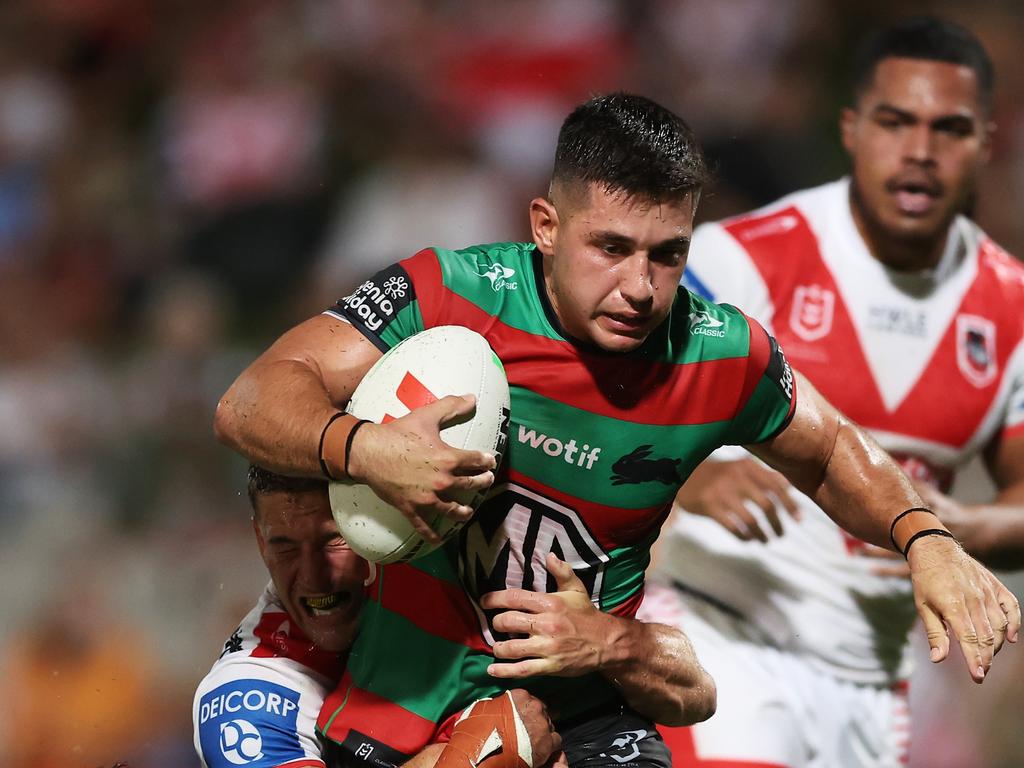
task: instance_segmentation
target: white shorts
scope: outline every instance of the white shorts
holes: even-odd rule
[[[718,768],[892,768],[907,765],[910,728],[906,683],[891,688],[850,682],[816,669],[801,657],[755,641],[739,619],[671,587],[650,582],[637,618],[678,627],[689,635],[699,660],[717,684],[718,708],[713,718],[690,728],[659,728],[673,754],[673,766],[691,768],[708,764]]]

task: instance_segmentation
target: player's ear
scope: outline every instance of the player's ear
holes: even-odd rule
[[[555,243],[557,239],[558,221],[558,213],[551,201],[545,198],[539,197],[532,200],[530,206],[530,219],[532,236],[540,252],[545,255],[553,255]]]

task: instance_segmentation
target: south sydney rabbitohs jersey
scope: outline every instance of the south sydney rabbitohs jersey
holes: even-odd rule
[[[203,765],[212,768],[271,768],[278,765],[293,768],[324,768],[320,744],[316,735],[315,724],[324,698],[341,676],[345,661],[340,655],[319,650],[290,620],[272,586],[268,585],[257,604],[227,640],[219,658],[198,687],[193,704],[194,743]]]
[[[501,682],[487,674],[493,641],[502,639],[477,601],[486,592],[513,587],[552,592],[555,586],[544,565],[548,551],[570,563],[600,609],[631,617],[640,603],[649,552],[680,482],[717,446],[765,440],[785,427],[795,402],[791,371],[773,339],[735,308],[708,303],[680,288],[670,316],[634,353],[615,355],[571,341],[562,330],[546,297],[539,254],[533,245],[502,243],[454,251],[427,249],[378,273],[327,312],[352,324],[383,351],[429,327],[457,323],[483,334],[505,367],[512,395],[507,452],[489,498],[455,540],[421,559],[381,568],[370,592],[344,681],[324,705],[319,725],[328,737],[366,755],[383,743],[408,755],[431,740],[440,723],[479,697],[500,692]],[[618,694],[600,675],[578,678],[537,678],[528,685],[562,719],[618,700]]]
[[[870,431],[913,478],[948,491],[955,470],[992,441],[1024,437],[1024,268],[966,218],[955,220],[946,251],[936,269],[927,274],[901,274],[890,271],[870,256],[850,214],[847,180],[799,192],[757,212],[696,229],[684,282],[713,300],[733,302],[772,330],[795,367],[846,415]],[[880,561],[859,556],[864,544],[843,532],[808,498],[793,490],[803,514],[799,524],[784,516],[785,535],[766,544],[741,542],[707,518],[681,514],[666,539],[658,565],[677,582],[748,618],[755,637],[808,655],[812,663],[850,680],[886,685],[906,675],[906,637],[916,615],[909,580],[871,575],[870,569]]]

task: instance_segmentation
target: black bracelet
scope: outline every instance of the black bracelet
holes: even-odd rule
[[[346,479],[350,479],[349,466],[351,452],[351,448],[355,434],[361,427],[369,422],[368,420],[360,419],[352,428],[347,437],[345,449],[344,470]]]
[[[949,531],[944,529],[926,529],[917,532],[909,539],[905,548],[902,553],[905,558],[912,544],[918,539],[924,536],[931,535],[937,535],[949,538],[957,541],[956,537]]]
[[[345,411],[337,411],[326,423],[322,430],[319,441],[318,450],[318,457],[321,467],[323,473],[327,479],[332,481],[336,479],[331,474],[323,456],[324,443],[327,431],[332,424],[338,419],[346,415]]]
[[[894,536],[895,525],[904,517],[912,512],[919,511],[935,514],[932,509],[921,507],[913,507],[902,512],[894,518],[890,526],[890,540],[893,545],[893,548],[898,552],[902,551],[896,542]]]

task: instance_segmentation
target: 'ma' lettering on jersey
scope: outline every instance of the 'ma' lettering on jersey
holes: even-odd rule
[[[519,425],[517,438],[519,443],[544,452],[549,457],[556,458],[560,457],[568,464],[590,470],[599,459],[602,449],[596,446],[592,447],[584,442],[582,448],[572,436],[567,441]]]
[[[339,302],[346,316],[354,323],[376,334],[415,298],[413,287],[408,275],[400,265],[392,265],[376,274],[373,278],[364,282],[351,294]]]
[[[201,748],[207,764],[213,768],[239,765],[260,768],[303,757],[296,732],[299,707],[299,692],[265,680],[245,679],[229,682],[204,695],[200,701],[198,722]]]

